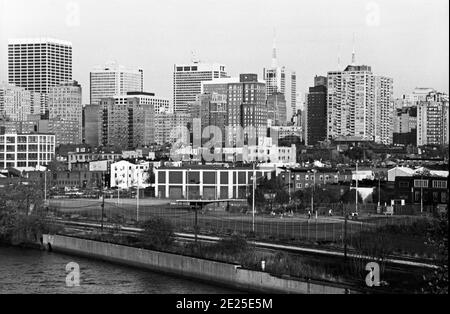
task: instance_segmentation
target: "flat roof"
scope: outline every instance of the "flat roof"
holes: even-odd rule
[[[17,38],[9,39],[8,41],[8,45],[13,44],[33,44],[52,43],[61,45],[72,46],[72,43],[69,41],[51,38],[49,37],[38,37],[36,38]]]

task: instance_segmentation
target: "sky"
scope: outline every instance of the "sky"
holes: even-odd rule
[[[173,64],[191,62],[193,50],[198,59],[205,62],[218,62],[226,64],[228,75],[236,76],[240,73],[256,73],[262,77],[263,67],[270,67],[274,29],[276,33],[278,63],[297,73],[297,87],[302,94],[313,84],[314,75],[325,75],[329,71],[341,69],[350,63],[354,37],[356,56],[356,63],[370,65],[374,74],[392,77],[394,81],[394,97],[409,93],[416,87],[431,87],[448,94],[449,83],[449,0],[443,0],[254,0],[0,0],[0,81],[7,81],[7,39],[15,38],[48,37],[71,41],[73,45],[73,78],[83,86],[83,103],[89,103],[89,72],[93,67],[114,61],[126,66],[144,68],[144,90],[172,99]],[[341,59],[341,68],[337,66]]]

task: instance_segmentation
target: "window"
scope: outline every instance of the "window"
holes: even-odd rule
[[[297,183],[296,186],[296,188],[302,188],[302,184],[301,183]]]
[[[427,188],[428,186],[428,180],[414,180],[414,187],[423,188]]]
[[[399,188],[408,188],[409,186],[409,182],[407,181],[400,181],[399,184]]]
[[[447,181],[441,180],[433,180],[432,183],[432,187],[435,188],[447,188]]]

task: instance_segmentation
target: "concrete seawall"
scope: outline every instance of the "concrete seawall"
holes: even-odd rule
[[[47,248],[51,247],[52,250],[101,259],[105,260],[167,273],[214,283],[247,291],[268,293],[331,294],[343,294],[347,292],[344,288],[313,282],[307,282],[294,279],[277,277],[266,272],[244,269],[237,265],[168,253],[143,249],[108,243],[72,237],[57,235],[43,235],[43,243]]]

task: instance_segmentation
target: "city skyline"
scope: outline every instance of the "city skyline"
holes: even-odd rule
[[[356,64],[370,65],[377,74],[394,78],[394,97],[409,93],[416,87],[431,87],[448,94],[448,49],[428,49],[435,42],[448,45],[448,17],[445,11],[437,8],[448,7],[448,2],[438,1],[397,1],[393,4],[386,1],[342,1],[335,3],[320,1],[312,7],[300,2],[288,1],[244,1],[237,12],[235,1],[170,1],[163,3],[153,2],[97,1],[93,3],[84,1],[15,1],[3,0],[1,4],[0,81],[7,81],[7,44],[9,39],[22,38],[49,37],[73,42],[73,78],[79,82],[86,91],[89,87],[89,73],[97,66],[113,60],[128,67],[143,68],[145,75],[144,90],[172,99],[173,65],[177,63],[189,63],[194,55],[203,62],[218,62],[225,65],[229,76],[235,76],[241,73],[257,73],[261,78],[263,69],[270,64],[272,52],[273,29],[276,28],[278,62],[297,72],[297,89],[304,96],[315,75],[325,75],[329,71],[338,70],[338,58],[342,69],[351,62],[353,46],[353,33],[355,36]],[[95,15],[103,7],[108,8],[108,15],[104,17]],[[254,23],[247,24],[243,32],[239,25],[254,17]],[[127,19],[126,28],[115,22],[118,18]],[[83,93],[83,104],[89,104],[89,93]],[[51,13],[40,9],[52,7]],[[40,16],[40,21],[36,21],[33,16]],[[133,36],[121,36],[129,32]],[[20,10],[25,6],[33,9]],[[255,12],[251,16],[244,12]]]

